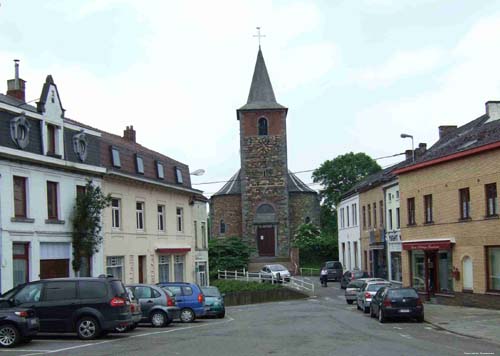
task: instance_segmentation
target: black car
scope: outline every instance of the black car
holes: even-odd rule
[[[30,309],[18,308],[12,308],[10,302],[6,300],[0,300],[0,347],[13,347],[22,342],[29,342],[34,335],[39,331],[39,321],[36,317],[34,311]]]
[[[328,273],[328,281],[338,281],[342,278],[343,270],[342,263],[338,261],[327,261],[323,267],[327,269]]]
[[[347,285],[353,280],[361,278],[368,278],[369,274],[365,271],[357,270],[356,269],[351,271],[347,271],[343,274],[340,285],[342,289],[346,289]]]
[[[89,340],[111,331],[118,327],[132,325],[132,318],[130,310],[130,304],[125,288],[120,280],[108,277],[99,278],[71,278],[49,279],[22,284],[5,293],[2,298],[8,300],[10,304],[16,307],[33,309],[39,319],[41,332],[76,332],[79,338]]]
[[[375,295],[372,299],[370,307],[370,317],[377,317],[380,322],[383,323],[390,318],[400,319],[405,318],[405,319],[414,318],[419,322],[424,322],[424,309],[423,304],[416,290],[412,288],[400,288],[382,287]]]

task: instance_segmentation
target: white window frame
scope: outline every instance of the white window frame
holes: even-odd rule
[[[120,230],[121,228],[121,200],[120,198],[112,197],[111,207],[112,223],[111,225],[113,230]],[[119,203],[117,207],[113,206],[113,201],[115,200]],[[116,215],[118,218],[118,224],[116,224]]]
[[[176,210],[176,226],[177,232],[184,232],[184,223],[183,208],[181,207],[177,207]]]
[[[160,272],[160,266],[164,265],[168,265],[168,270],[167,281],[170,282],[171,280],[171,269],[170,267],[172,266],[171,261],[171,255],[159,255],[158,258],[158,269]],[[160,276],[158,273],[158,278],[160,278]]]
[[[185,278],[185,255],[174,255],[174,261],[173,265],[174,267],[174,282],[184,282]],[[176,266],[178,265],[182,265],[182,280],[177,280],[176,275]]]
[[[139,231],[145,231],[145,202],[143,201],[136,201],[136,229]],[[138,209],[137,205],[140,204],[141,204],[141,209]],[[142,223],[142,227],[140,226],[140,222]]]
[[[164,171],[164,166],[162,162],[156,161],[156,164],[157,176],[159,179],[163,179],[165,178]]]
[[[166,230],[165,221],[165,213],[166,209],[164,204],[159,204],[157,205],[158,231],[163,232],[167,231]]]
[[[143,158],[139,155],[136,155],[136,167],[137,173],[142,174],[144,174],[144,162]]]
[[[201,230],[202,244],[202,248],[205,249],[207,248],[207,241],[206,226],[206,222],[201,222]]]
[[[115,275],[113,273],[109,273],[108,270],[109,268],[113,269],[117,268],[121,268],[121,277],[119,277],[123,282],[124,280],[124,264],[125,266],[124,260],[124,256],[107,256],[106,259],[106,274],[110,274]]]
[[[113,167],[120,168],[121,168],[121,164],[120,153],[119,149],[116,147],[112,147],[111,150],[111,155],[112,163]],[[116,152],[116,156],[115,154]]]

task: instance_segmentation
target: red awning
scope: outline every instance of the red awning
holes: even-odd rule
[[[404,250],[446,250],[451,248],[451,241],[449,240],[434,241],[430,240],[430,241],[408,242],[402,242],[403,251]]]
[[[186,253],[191,251],[191,248],[157,248],[156,251],[157,253],[164,254],[175,254]]]

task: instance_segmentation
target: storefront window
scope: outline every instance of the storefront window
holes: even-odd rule
[[[487,247],[488,272],[488,289],[491,290],[500,291],[500,247]]]
[[[401,268],[402,270],[401,259],[401,252],[391,252],[391,280],[401,282],[402,280],[402,273]]]
[[[412,273],[412,287],[420,291],[425,291],[425,255],[423,251],[412,251],[411,261]]]
[[[159,257],[159,281],[160,283],[169,282],[170,280],[169,276],[170,274],[170,255],[162,255],[160,256]]]
[[[439,290],[442,292],[453,292],[452,266],[451,255],[450,251],[446,250],[442,250],[438,252],[439,264],[438,270],[439,272]]]

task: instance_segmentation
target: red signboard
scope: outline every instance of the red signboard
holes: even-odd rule
[[[403,242],[402,245],[404,250],[446,250],[451,248],[451,243],[450,239],[445,241],[432,241],[410,242]]]
[[[166,254],[173,254],[186,253],[192,250],[189,248],[157,248],[156,251],[157,253]]]

